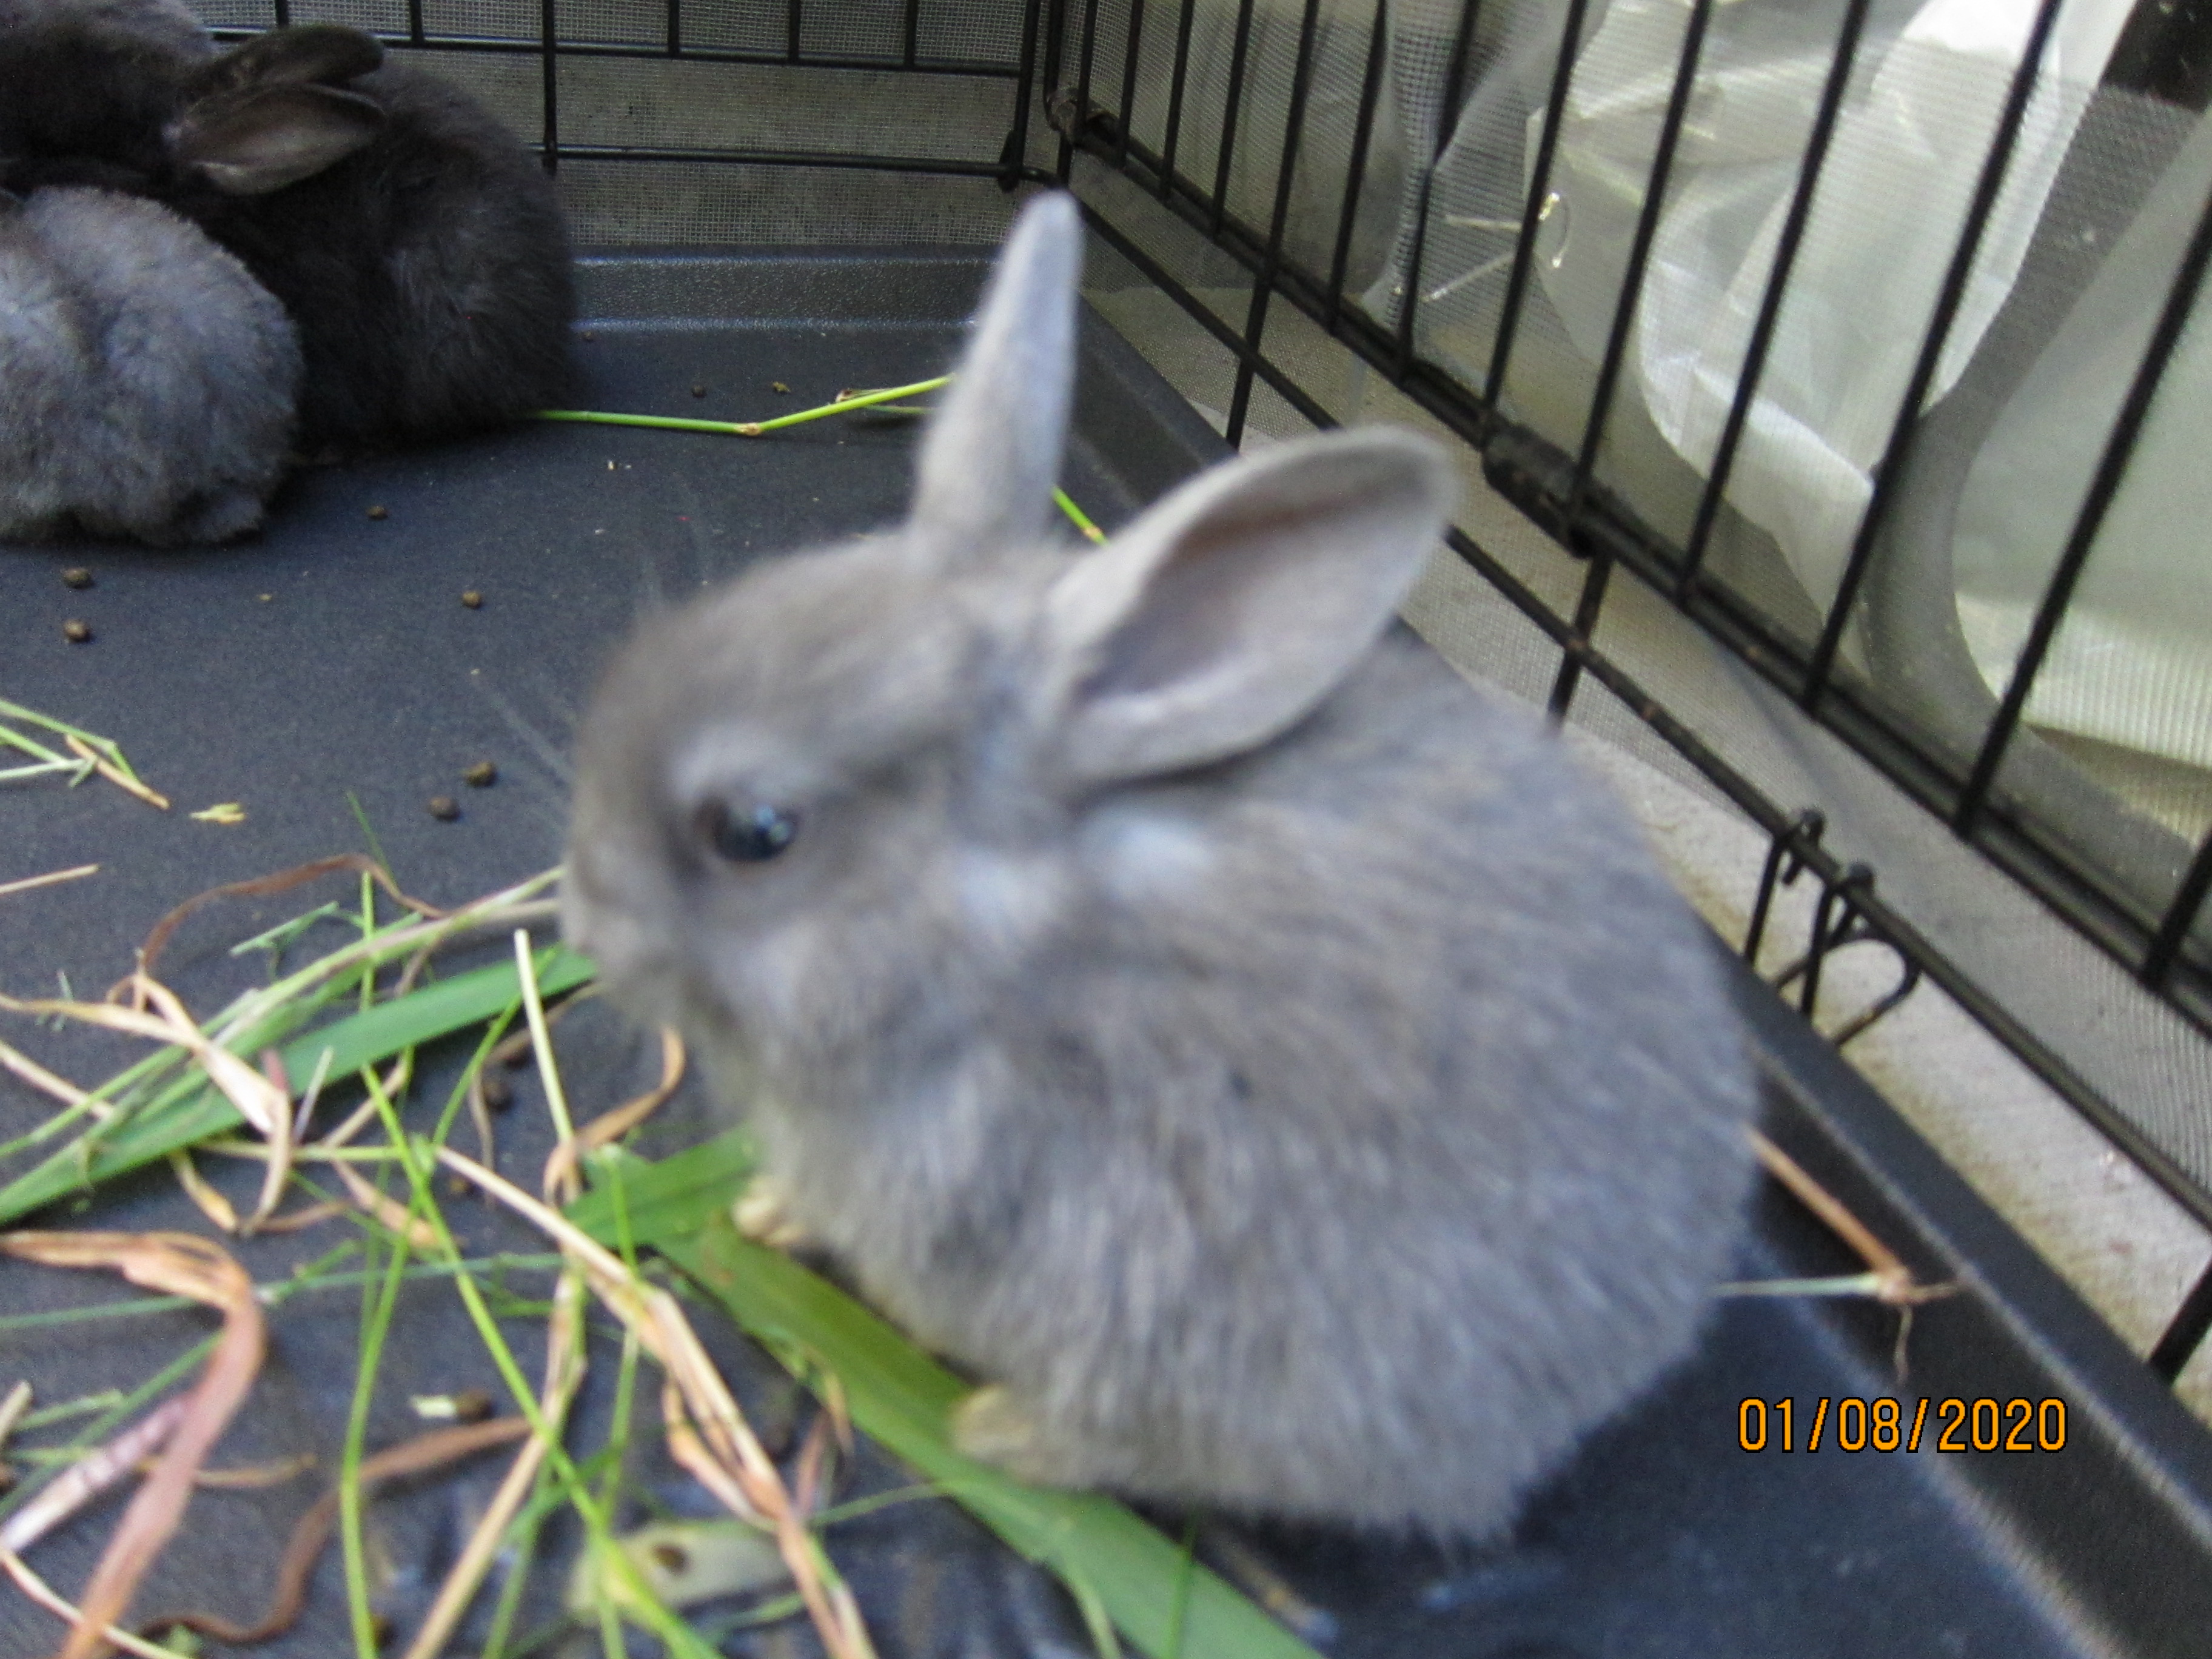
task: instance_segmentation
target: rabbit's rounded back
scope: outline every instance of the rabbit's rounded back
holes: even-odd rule
[[[1047,198],[1017,225],[945,408],[930,429],[910,520],[883,538],[768,564],[645,634],[611,669],[582,734],[565,911],[571,933],[635,1009],[685,1026],[754,1126],[786,1212],[916,1333],[1004,1389],[963,1424],[966,1444],[1037,1478],[1249,1510],[1477,1535],[1503,1526],[1530,1484],[1691,1347],[1738,1230],[1753,1090],[1709,940],[1660,875],[1624,812],[1527,710],[1478,693],[1390,619],[1444,524],[1452,480],[1431,446],[1387,430],[1324,435],[1202,474],[1099,550],[1073,555],[1045,533],[1066,412],[1079,231],[1065,198]]]
[[[38,539],[71,532],[127,536],[157,544],[223,541],[254,527],[284,470],[301,359],[284,310],[234,259],[189,223],[153,202],[87,189],[49,188],[21,203],[0,196],[0,539]]]

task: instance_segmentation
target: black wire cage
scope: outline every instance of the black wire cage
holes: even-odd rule
[[[311,19],[356,24],[471,87],[544,151],[581,249],[990,244],[1026,189],[1073,188],[1095,238],[1088,297],[1227,441],[1247,448],[1320,426],[1389,419],[1447,436],[1470,483],[1453,573],[1425,588],[1424,632],[1460,631],[1471,667],[1635,751],[1741,827],[1738,948],[1838,1046],[1932,985],[2071,1104],[2201,1223],[2212,1216],[2212,584],[2203,580],[2193,403],[2212,391],[2212,337],[2195,325],[2212,238],[2212,14],[2149,0],[216,0],[204,14],[226,37]],[[2212,1273],[2166,1314],[2148,1364],[2170,1382],[2212,1329]],[[1873,945],[1895,966],[1869,995],[1838,997],[1838,954]]]

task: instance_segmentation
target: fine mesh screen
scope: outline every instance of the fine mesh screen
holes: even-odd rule
[[[1012,96],[1006,82],[980,77],[665,59],[567,58],[560,65],[561,135],[563,144],[633,149],[735,149],[849,155],[878,152],[886,133],[897,135],[896,154],[916,160],[959,161],[971,159],[987,144],[994,152],[1012,123]]]
[[[740,246],[990,245],[1003,236],[1012,211],[1007,197],[987,179],[927,179],[835,168],[577,161],[563,164],[561,183],[573,234],[580,247]]]

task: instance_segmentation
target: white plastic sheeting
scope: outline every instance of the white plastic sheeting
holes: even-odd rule
[[[1875,0],[1728,485],[1731,505],[1771,535],[1807,594],[1823,607],[1833,598],[2037,9],[2032,0]],[[1724,0],[1713,13],[1638,307],[1631,380],[1659,432],[1691,466],[1709,476],[1796,188],[1804,143],[1832,61],[1837,13],[1770,0]],[[2002,694],[2212,182],[2212,127],[2174,161],[2010,402],[1967,477],[1951,552],[1962,632],[1991,691]],[[2200,437],[2212,415],[2212,330],[2185,331],[2027,712],[2033,723],[2212,768],[2212,476]],[[1536,273],[1577,350],[1594,362],[1602,354],[1683,42],[1691,0],[1613,0],[1582,46],[1565,106]],[[2130,8],[2126,0],[2074,0],[2059,13],[2001,191],[1927,397],[1932,404],[1954,385],[2013,287],[2057,173]],[[1546,0],[1525,38],[1557,40],[1565,0]],[[1532,175],[1543,121],[1540,97],[1525,124],[1524,176]]]
[[[2182,252],[2212,193],[2212,123],[2201,121],[2013,397],[1974,462],[1960,501],[1953,552],[1961,625],[1978,664],[1994,687],[2005,684],[2164,303]],[[2206,464],[2204,433],[2212,422],[2212,331],[2203,325],[2202,297],[2193,320],[2181,335],[2027,709],[2031,720],[2212,768],[2212,466]]]
[[[2027,0],[1925,0],[1899,23],[1895,5],[1874,20],[1843,109],[1729,485],[1731,503],[1775,537],[1807,591],[1823,605],[1835,592],[1905,389],[2037,9]],[[1708,472],[1732,399],[1834,46],[1833,13],[1744,0],[1717,7],[1640,305],[1633,363],[1653,422],[1686,461]],[[1560,258],[1538,265],[1548,293],[1580,348],[1601,351],[1617,292],[1588,293],[1574,280],[1577,244],[1628,245],[1680,54],[1690,0],[1616,0],[1584,50],[1571,88],[1552,184],[1572,228]],[[1929,396],[1953,385],[2009,290],[2060,162],[2129,8],[2124,0],[2077,0],[2063,9]],[[1529,154],[1540,138],[1540,112],[1530,118]]]

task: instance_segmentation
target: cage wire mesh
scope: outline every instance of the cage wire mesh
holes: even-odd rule
[[[1087,296],[1233,444],[1249,447],[1325,425],[1387,419],[1444,436],[1468,482],[1461,528],[1407,613],[1462,669],[1553,708],[1676,790],[1733,849],[1711,884],[1736,933],[1765,918],[1757,959],[1832,1034],[1869,1046],[1908,996],[1997,1040],[2201,1223],[2212,1217],[2212,643],[2202,541],[2212,483],[2191,445],[2212,390],[2212,330],[2197,313],[2212,227],[2204,24],[2146,0],[212,0],[218,29],[324,19],[367,27],[475,90],[548,154],[581,248],[994,243],[1018,185],[1060,181],[1078,191],[1095,232]],[[2178,1375],[2212,1322],[2212,1274],[2117,1318],[2165,1376]]]

